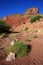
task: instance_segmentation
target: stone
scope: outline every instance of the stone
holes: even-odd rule
[[[41,31],[40,29],[37,30],[39,34]]]
[[[42,21],[43,23],[43,18],[39,18],[41,19],[38,21]]]
[[[25,14],[37,14],[39,12],[38,8],[34,7],[35,8],[31,8],[27,10]]]
[[[6,61],[10,61],[15,60],[15,53],[10,52],[6,59]]]
[[[14,45],[15,42],[13,41],[15,40],[11,41],[11,45]]]
[[[15,37],[14,41],[17,42],[19,41],[19,39]]]

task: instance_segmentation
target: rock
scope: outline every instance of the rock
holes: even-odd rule
[[[39,34],[41,31],[40,29],[37,30]]]
[[[14,40],[16,42],[20,41],[19,40],[19,39],[15,37]]]
[[[15,53],[10,52],[6,59],[6,61],[10,61],[15,60]]]
[[[18,42],[20,40],[16,38],[15,41],[16,42]]]
[[[6,16],[2,18],[2,20],[6,20],[7,16]]]
[[[13,41],[15,40],[11,41],[11,45],[12,45],[16,42]]]
[[[39,12],[38,8],[34,7],[35,8],[31,8],[27,10],[25,14],[37,14]]]
[[[39,21],[43,22],[43,18],[39,18],[41,19]]]

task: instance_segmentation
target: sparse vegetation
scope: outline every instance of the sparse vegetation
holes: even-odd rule
[[[30,21],[30,23],[36,22],[37,19],[39,22],[40,18],[43,18],[43,17],[38,15],[38,16],[33,17]]]
[[[30,39],[26,39],[26,41],[30,42],[32,40]]]
[[[6,33],[1,33],[3,34],[0,34],[1,39],[2,38],[6,36]]]
[[[35,35],[31,37],[35,39],[36,38],[39,38]]]
[[[22,42],[17,42],[12,46],[7,47],[7,51],[6,49],[7,53],[13,52],[14,54],[15,52],[17,57],[22,57],[26,55],[28,51],[28,46],[26,45]]]
[[[23,29],[19,30],[22,32],[23,32]]]
[[[26,31],[30,28],[28,27],[27,27],[23,30]]]
[[[35,32],[38,32],[38,30],[35,30]]]

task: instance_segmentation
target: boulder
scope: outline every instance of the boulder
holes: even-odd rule
[[[10,61],[15,60],[15,53],[10,52],[6,59],[6,61]]]

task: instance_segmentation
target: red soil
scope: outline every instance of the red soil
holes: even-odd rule
[[[0,51],[0,65],[43,65],[43,35],[38,35],[38,38],[36,39],[32,39],[31,42],[29,42],[25,43],[31,46],[31,50],[26,57],[22,58],[18,58],[10,62],[6,62],[5,60],[6,56],[5,51],[3,50]],[[22,29],[28,26],[29,28],[29,30],[34,30],[42,28],[43,30],[43,19],[42,22],[37,22],[32,24],[28,23],[29,18],[23,18],[19,15],[20,16],[10,16],[12,17],[9,16],[4,20],[13,27],[14,30],[16,28],[17,31]],[[0,40],[0,47],[4,44],[5,44],[5,48],[7,43],[8,46],[11,42],[10,38],[8,36],[7,38]],[[25,38],[29,35],[29,31],[26,37],[25,34],[22,34],[20,38],[21,42],[23,40],[24,42]],[[26,22],[26,24],[23,24],[23,22]],[[31,34],[30,33],[30,35],[31,35]],[[3,43],[3,41],[4,41],[4,42]]]
[[[14,60],[10,62],[6,62],[6,61],[2,59],[4,58],[5,60],[6,56],[6,55],[4,51],[0,51],[0,65],[43,65],[43,35],[38,35],[38,38],[34,39],[31,40],[31,42],[27,42],[27,44],[31,46],[31,50],[26,57],[22,58],[17,58]],[[23,38],[22,37],[22,39],[23,39]]]
[[[24,57],[26,58],[20,58],[13,60],[15,61],[7,62],[5,61],[1,62],[1,65],[30,65],[30,61],[28,57]]]
[[[28,20],[28,18],[16,17],[17,16],[13,17],[14,16],[10,17],[11,16],[7,17],[6,16],[5,22],[6,22],[10,25],[12,25],[10,26],[14,29],[20,25],[24,23],[22,22],[27,22]]]

